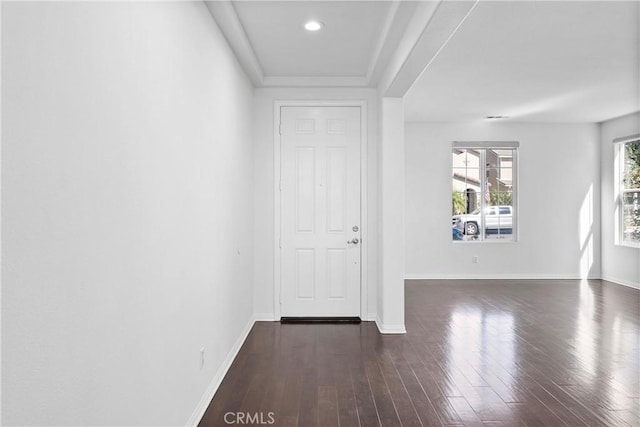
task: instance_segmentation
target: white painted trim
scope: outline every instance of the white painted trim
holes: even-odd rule
[[[516,149],[520,147],[520,141],[452,141],[452,149],[498,149]]]
[[[234,53],[237,59],[254,86],[258,87],[262,85],[264,80],[264,73],[253,48],[231,1],[204,1],[212,17],[220,29]]]
[[[315,77],[311,76],[265,76],[262,82],[262,86],[267,87],[325,87],[331,88],[338,87],[368,87],[368,82],[366,76],[337,76],[323,77],[319,76]]]
[[[612,144],[625,144],[631,142],[639,142],[640,140],[640,134],[633,134],[635,135],[631,135],[622,137],[614,138],[612,142],[614,143]]]
[[[640,290],[640,283],[634,283],[630,281],[623,279],[617,278],[610,276],[603,275],[601,279],[615,284]]]
[[[273,245],[274,261],[273,300],[274,316],[275,320],[281,319],[281,298],[280,294],[281,274],[281,252],[280,243],[281,229],[280,225],[281,221],[281,194],[280,190],[281,172],[281,142],[280,135],[281,113],[281,107],[286,104],[275,100],[273,114],[274,118],[273,129],[274,159],[274,176],[273,183],[274,205],[274,228]]]
[[[623,236],[624,232],[623,227],[624,220],[623,197],[623,193],[629,190],[624,188],[623,181],[624,157],[624,150],[625,144],[633,141],[635,136],[614,139],[614,195],[615,199],[614,236],[614,245],[617,247],[626,247],[634,249],[640,248],[640,242],[635,242],[625,241]]]
[[[585,278],[578,275],[533,275],[529,274],[517,275],[507,274],[503,275],[489,274],[477,274],[457,275],[439,274],[441,275],[427,274],[405,274],[405,280],[471,280],[475,279],[482,280],[581,280],[585,279],[594,280],[604,280],[619,285],[636,289],[640,289],[640,284],[631,282],[627,280],[604,275],[602,276],[592,276]]]
[[[382,71],[381,70],[386,66],[388,58],[382,58],[381,54],[385,45],[388,41],[389,33],[396,18],[400,4],[400,2],[391,2],[388,9],[387,16],[380,32],[380,36],[370,60],[366,77],[367,84],[375,86],[377,84],[377,80]],[[378,76],[374,81],[373,79],[374,75]]]
[[[381,334],[406,334],[406,329],[404,324],[398,325],[387,325],[383,323],[378,319],[376,319],[375,322],[378,329]]]
[[[549,274],[545,275],[527,274],[405,274],[405,280],[470,280],[474,279],[487,280],[571,280],[594,279],[600,279],[600,276],[593,276],[585,278],[578,274],[574,275],[557,275]]]
[[[186,424],[187,427],[196,427],[201,420],[205,413],[216,392],[228,371],[249,334],[255,322],[253,315],[247,323],[222,364],[216,373]]]
[[[362,321],[374,321],[374,323],[377,319],[377,313],[369,313],[366,317],[362,318]]]
[[[2,175],[2,141],[2,104],[0,101],[0,243],[2,240],[2,207],[1,209],[2,199],[1,195],[2,191],[1,179]],[[2,307],[2,265],[2,245],[0,245],[0,307]],[[0,317],[0,378],[2,378],[2,341],[2,321]],[[2,99],[2,68],[0,65],[0,99]],[[0,414],[2,413],[2,387],[0,387]],[[2,49],[2,31],[0,31],[0,58],[2,57],[1,53]],[[2,21],[2,5],[0,0],[0,24]],[[0,425],[2,419],[0,415]]]
[[[615,243],[614,244],[615,246],[632,248],[633,249],[639,249],[640,247],[640,242],[631,242],[621,241],[623,242]]]
[[[366,100],[335,100],[331,101],[313,100],[275,100],[274,105],[274,122],[273,126],[274,144],[274,244],[274,320],[278,321],[281,317],[280,296],[281,274],[281,256],[279,242],[281,233],[280,226],[281,213],[280,208],[281,203],[279,185],[281,177],[281,144],[279,131],[282,107],[298,107],[302,106],[317,107],[359,107],[361,114],[361,145],[360,150],[361,194],[360,221],[361,237],[361,265],[360,313],[362,318],[363,314],[368,312],[368,245],[369,230],[368,225],[368,130],[368,104]]]

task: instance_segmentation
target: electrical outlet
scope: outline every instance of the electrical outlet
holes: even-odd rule
[[[205,348],[203,347],[201,347],[200,352],[200,368],[201,370],[204,366],[205,362]]]
[[[479,259],[478,255],[474,255],[472,258],[472,263],[477,264],[479,263]]]

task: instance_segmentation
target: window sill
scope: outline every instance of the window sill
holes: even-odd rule
[[[640,243],[626,242],[617,242],[616,241],[615,246],[623,247],[627,247],[631,248],[640,249]]]
[[[511,244],[518,243],[518,241],[516,240],[504,240],[497,239],[493,240],[451,240],[451,243],[456,244],[482,244],[486,243],[487,244]]]

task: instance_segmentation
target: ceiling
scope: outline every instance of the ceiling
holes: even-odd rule
[[[356,0],[289,0],[281,1],[259,0],[210,0],[205,3],[256,87],[309,86],[375,87],[382,73],[405,31],[406,25],[419,3],[379,0],[368,1]],[[303,25],[312,19],[324,24],[323,28],[316,32],[305,31]]]
[[[514,121],[565,122],[598,122],[640,110],[639,22],[640,16],[639,3],[635,1],[617,2],[521,1],[517,2],[480,2],[439,54],[407,93],[405,103],[407,121],[466,121],[481,120],[488,115],[507,115]]]
[[[597,122],[640,110],[640,3],[636,1],[452,1],[363,1],[359,0],[307,1],[234,0],[230,1],[210,1],[206,4],[256,87],[376,87],[388,96],[404,96],[406,121],[479,121],[488,115],[505,115],[512,121],[564,122]],[[311,18],[322,22],[325,28],[315,33],[304,31],[303,24]]]
[[[234,2],[235,9],[265,75],[289,77],[296,76],[352,76],[366,77],[373,53],[380,38],[380,28],[384,26],[391,4],[387,2],[375,1],[360,1],[354,2],[334,1],[324,2]],[[326,24],[322,31],[312,32],[304,30],[303,24],[310,20],[316,20]]]

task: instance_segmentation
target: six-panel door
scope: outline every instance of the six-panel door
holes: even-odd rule
[[[360,149],[360,107],[282,107],[280,132],[281,148],[281,316],[360,316]]]

